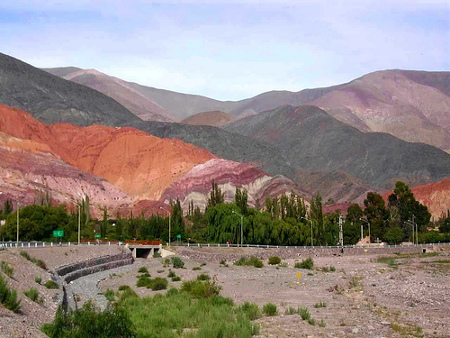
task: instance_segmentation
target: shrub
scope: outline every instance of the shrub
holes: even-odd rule
[[[4,273],[9,277],[12,277],[14,273],[14,268],[7,263],[2,261],[1,263],[0,261],[0,270]]]
[[[136,287],[147,287],[151,286],[151,279],[148,277],[144,275],[141,276],[140,275],[136,284]]]
[[[114,301],[115,297],[115,294],[113,290],[109,288],[108,288],[105,294],[106,299],[111,302]]]
[[[122,285],[120,286],[119,286],[118,290],[121,291],[131,290],[130,286],[128,285]]]
[[[138,296],[134,290],[130,288],[126,289],[119,295],[119,301],[122,301],[128,298],[138,298]]]
[[[207,265],[208,264],[204,262],[204,264],[203,262],[200,266],[202,267]]]
[[[258,268],[262,268],[263,266],[263,262],[258,258],[253,256],[249,258],[247,258],[243,256],[238,260],[234,262],[234,265],[241,266],[253,266]]]
[[[180,257],[172,257],[172,263],[174,268],[182,268],[184,267],[184,263],[181,259]]]
[[[183,282],[181,289],[182,292],[186,292],[190,294],[194,298],[200,299],[201,298],[209,298],[219,294],[221,287],[217,286],[215,282],[207,281],[205,282],[197,280],[193,280],[191,281],[187,281]]]
[[[173,287],[169,289],[166,294],[168,297],[178,294],[178,289]]]
[[[277,256],[270,256],[269,259],[269,265],[276,265],[281,263],[281,258]]]
[[[203,281],[210,280],[210,276],[206,274],[201,274],[197,276],[197,280]]]
[[[136,333],[126,311],[120,307],[110,305],[102,312],[99,308],[95,307],[92,301],[88,301],[80,308],[74,311],[71,310],[67,312],[63,311],[61,305],[57,310],[55,318],[52,323],[45,324],[40,328],[44,333],[50,337],[106,337],[117,338],[122,337],[127,338],[136,337]]]
[[[315,304],[314,307],[315,308],[323,308],[327,306],[326,302],[322,301],[320,302]]]
[[[263,306],[263,311],[265,315],[270,316],[275,316],[277,313],[277,307],[276,305],[271,303],[268,303]]]
[[[138,273],[148,273],[148,269],[145,267],[141,267],[138,271]]]
[[[16,290],[12,289],[10,289],[7,285],[6,281],[4,280],[3,276],[0,276],[0,303],[2,304],[8,309],[14,312],[19,312],[21,307],[21,300],[17,298],[17,294]]]
[[[239,310],[246,314],[247,316],[250,320],[254,320],[260,317],[261,316],[261,312],[260,309],[256,304],[248,302],[244,302],[239,308]]]
[[[330,272],[335,272],[336,270],[337,269],[333,266],[330,266],[329,268]]]
[[[30,289],[23,292],[28,298],[37,303],[42,304],[44,300],[43,299],[42,297],[39,297],[39,293],[37,289],[35,288],[30,288]]]
[[[168,276],[166,277],[171,278],[176,276],[176,274],[172,271],[170,269]]]
[[[197,271],[201,270],[201,267],[193,267],[192,269],[193,271]]]
[[[308,323],[311,325],[315,325],[315,320],[311,318],[309,320],[308,318]]]
[[[45,270],[47,270],[47,268],[45,262],[39,259],[36,259],[32,257],[25,251],[20,251],[20,255],[29,261],[30,261],[35,264],[39,267]]]
[[[157,270],[157,273],[162,273],[166,270]]]
[[[296,262],[295,264],[295,268],[306,269],[313,269],[314,265],[314,263],[311,257],[310,257],[300,262]]]
[[[299,308],[298,311],[299,315],[301,316],[302,320],[309,320],[310,318],[310,313],[308,309],[306,308]]]
[[[51,289],[58,289],[59,287],[57,283],[52,280],[48,280],[50,281],[45,282],[45,284],[44,284],[46,288]]]
[[[166,267],[168,267],[169,266],[171,261],[170,260],[169,258],[165,258],[163,262],[163,266]]]
[[[298,313],[298,309],[295,309],[294,307],[289,307],[288,310],[287,308],[285,313],[286,315],[290,315],[297,314]]]
[[[174,282],[178,281],[181,281],[181,278],[178,276],[174,276],[173,278],[172,276],[172,281]]]
[[[41,284],[42,280],[42,278],[40,277],[35,277],[34,280],[37,284]]]
[[[325,327],[326,325],[325,321],[322,319],[318,324],[319,327]]]
[[[225,265],[226,264],[226,260],[221,260],[220,263],[220,265]]]
[[[154,258],[161,258],[161,254],[158,252],[154,252],[153,257]]]
[[[154,291],[166,289],[168,285],[168,283],[167,279],[158,277],[152,280],[151,289]]]

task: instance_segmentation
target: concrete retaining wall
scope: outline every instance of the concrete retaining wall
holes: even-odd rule
[[[265,260],[274,255],[278,256],[283,259],[289,259],[296,258],[303,259],[309,257],[336,256],[342,255],[344,256],[373,255],[386,255],[398,253],[410,254],[415,253],[422,253],[423,248],[430,252],[441,250],[450,250],[450,246],[419,246],[403,247],[399,246],[397,247],[384,247],[372,248],[364,247],[344,248],[343,254],[339,248],[268,248],[243,248],[241,253],[227,253],[225,248],[221,249],[220,252],[214,252],[214,249],[208,248],[189,248],[185,247],[178,249],[178,253],[185,257],[196,260],[203,260],[213,262],[219,262],[223,260],[235,261],[244,256],[248,257],[255,256]]]
[[[133,264],[133,260],[130,256],[128,259],[118,260],[99,265],[97,265],[78,270],[75,271],[67,275],[64,279],[65,282],[68,283],[81,277],[89,275],[94,273],[111,269],[127,265]]]
[[[112,261],[119,260],[123,260],[131,257],[130,253],[121,253],[116,255],[111,255],[99,257],[76,263],[60,267],[55,270],[59,276],[64,276],[74,271],[91,267],[98,265],[105,264]]]

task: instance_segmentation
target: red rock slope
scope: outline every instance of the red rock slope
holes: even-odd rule
[[[433,183],[414,187],[411,189],[416,199],[417,200],[428,207],[428,209],[434,219],[437,220],[443,213],[447,213],[447,210],[450,210],[450,178],[448,178],[437,182]]]
[[[34,119],[30,115],[23,111],[0,105],[0,131],[12,136],[26,140],[31,140],[48,146],[48,152],[59,157],[65,162],[82,170],[104,178],[130,195],[139,199],[148,199],[157,200],[165,189],[173,182],[180,178],[196,165],[215,157],[205,150],[175,139],[161,139],[131,128],[118,128],[95,125],[87,127],[78,127],[67,124],[46,125]]]
[[[233,117],[226,113],[219,111],[211,111],[209,112],[204,112],[193,115],[181,121],[181,123],[193,125],[206,125],[218,127],[226,124],[232,121]]]
[[[0,132],[0,182],[0,202],[11,197],[19,200],[23,205],[33,203],[35,199],[49,193],[52,200],[58,203],[67,203],[68,198],[78,199],[88,195],[93,206],[93,215],[97,211],[95,206],[106,206],[110,208],[115,208],[121,205],[133,203],[133,199],[116,187],[104,179],[79,170],[65,163],[59,158],[53,155],[47,145],[34,141],[18,139]]]
[[[262,206],[266,197],[271,197],[278,196],[285,192],[295,191],[299,195],[305,195],[306,193],[298,190],[295,184],[290,180],[282,176],[272,177],[248,164],[221,159],[212,159],[203,164],[200,164],[192,168],[190,172],[169,186],[162,196],[161,200],[167,202],[171,199],[179,198],[184,209],[188,209],[188,204],[193,201],[194,205],[204,209],[207,203],[207,199],[211,188],[211,181],[214,180],[225,194],[225,202],[233,202],[236,187],[242,188],[248,190],[248,202],[250,206],[255,206],[257,200]]]

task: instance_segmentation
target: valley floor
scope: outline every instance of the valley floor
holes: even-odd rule
[[[261,307],[269,302],[277,305],[278,315],[270,317],[264,316],[255,321],[261,325],[259,337],[276,337],[327,336],[382,337],[411,336],[450,337],[450,251],[441,251],[437,254],[415,255],[390,255],[393,259],[378,260],[378,255],[313,257],[315,265],[313,270],[293,268],[297,258],[283,258],[286,267],[268,265],[265,259],[263,268],[233,265],[232,260],[227,260],[226,265],[217,263],[218,256],[227,259],[227,249],[211,250],[212,259],[193,259],[196,250],[183,248],[178,253],[185,263],[184,269],[175,269],[171,266],[164,266],[163,258],[139,259],[132,265],[84,277],[74,282],[73,289],[81,303],[90,298],[97,298],[99,305],[106,305],[100,294],[110,289],[117,291],[120,286],[128,285],[140,296],[153,295],[167,290],[153,291],[144,287],[136,287],[138,271],[142,266],[146,267],[152,278],[167,276],[172,269],[182,281],[172,282],[168,277],[170,287],[180,288],[183,281],[194,279],[200,274],[208,274],[222,287],[221,295],[232,298],[238,305],[246,301],[255,303]],[[16,251],[0,251],[0,260],[7,261],[14,266],[16,277],[7,283],[18,289],[23,305],[23,312],[17,315],[0,306],[0,337],[32,337],[43,336],[38,330],[39,326],[53,317],[55,309],[55,294],[60,291],[48,290],[40,285],[36,286],[45,297],[45,302],[41,305],[31,302],[21,292],[37,284],[32,279],[41,274],[43,281],[49,279],[48,273],[22,258]],[[76,261],[79,253],[81,261],[94,253],[95,248],[90,252],[74,249],[53,248],[51,255],[37,250],[30,253],[40,257],[47,257],[48,264],[52,267]],[[299,314],[285,314],[291,306],[294,310],[308,308],[315,325],[302,319]],[[230,249],[235,254],[249,254],[246,249]],[[332,266],[336,271],[329,271]]]

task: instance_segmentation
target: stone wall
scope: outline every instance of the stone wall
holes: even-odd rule
[[[293,259],[297,258],[302,259],[309,257],[336,256],[342,255],[347,256],[370,255],[386,255],[398,253],[409,254],[418,253],[422,253],[422,249],[425,248],[427,252],[431,252],[441,250],[450,250],[450,246],[434,246],[426,245],[420,246],[403,247],[401,246],[393,247],[379,247],[375,248],[359,247],[345,248],[342,254],[340,248],[322,248],[318,247],[314,248],[240,248],[211,248],[185,247],[177,248],[178,254],[187,258],[200,261],[219,262],[223,260],[233,261],[237,260],[243,256],[255,256],[265,260],[274,255],[278,256],[283,259]]]
[[[88,260],[60,267],[55,270],[59,276],[63,276],[74,271],[91,267],[98,265],[105,264],[112,261],[118,260],[122,260],[131,257],[130,253],[120,253],[122,254],[104,256],[100,257],[93,258]]]

